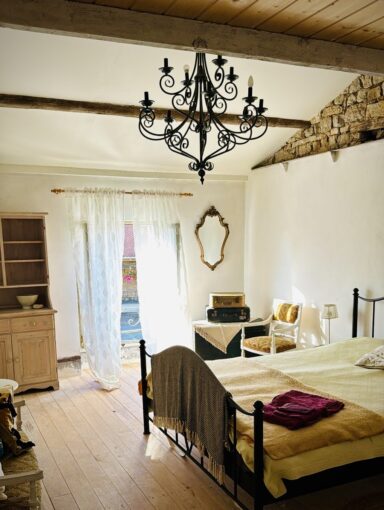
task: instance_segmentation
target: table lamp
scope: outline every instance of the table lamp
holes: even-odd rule
[[[330,320],[333,319],[338,318],[338,313],[336,304],[324,304],[323,306],[322,315],[322,319],[328,319],[328,342],[330,345]]]

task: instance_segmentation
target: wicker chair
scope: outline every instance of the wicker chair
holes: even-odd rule
[[[0,487],[5,487],[5,493],[8,499],[0,501],[0,509],[27,508],[37,510],[40,508],[41,491],[40,482],[43,478],[43,471],[39,469],[35,452],[31,449],[17,457],[10,455],[9,457],[1,459],[4,476],[0,476]],[[27,441],[27,437],[21,429],[22,424],[21,415],[21,407],[25,405],[25,401],[21,400],[13,403],[17,412],[16,427],[21,434],[22,440]]]
[[[269,332],[268,336],[261,336],[249,338],[245,338],[245,330],[247,326],[242,326],[241,339],[241,351],[244,356],[246,352],[255,355],[262,355],[279,353],[296,348],[300,333],[301,318],[302,312],[302,304],[296,303],[290,303],[276,298],[273,302],[273,312],[267,319],[257,322],[258,326],[269,326]]]

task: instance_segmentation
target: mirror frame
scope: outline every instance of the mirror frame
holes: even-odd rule
[[[214,206],[211,206],[203,215],[200,220],[195,229],[195,235],[197,239],[200,249],[200,257],[201,261],[213,271],[224,259],[224,249],[227,239],[229,235],[229,228],[228,224],[224,220],[224,219]],[[205,260],[204,247],[199,236],[199,230],[204,226],[205,220],[208,216],[213,217],[217,216],[219,220],[220,224],[225,230],[225,236],[221,247],[220,254],[220,259],[213,264],[211,264]]]

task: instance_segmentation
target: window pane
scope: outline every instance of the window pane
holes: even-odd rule
[[[136,263],[134,247],[133,224],[125,224],[125,231],[124,256],[122,268],[123,288],[122,304],[121,327],[121,337],[122,343],[131,342],[136,342],[142,338],[141,327],[139,313],[139,306],[137,290],[137,286]]]
[[[126,258],[135,258],[134,242],[133,229],[133,225],[131,224],[125,224],[125,235],[124,248],[124,252],[123,257]]]

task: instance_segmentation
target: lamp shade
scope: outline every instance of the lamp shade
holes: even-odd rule
[[[333,319],[338,318],[338,313],[336,304],[324,304],[323,307],[322,314],[322,318],[325,319]]]

